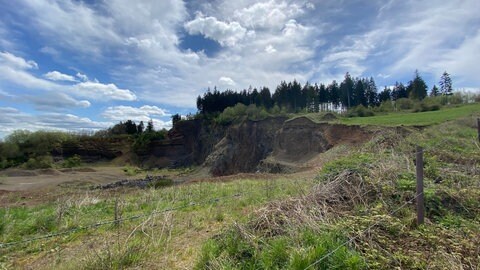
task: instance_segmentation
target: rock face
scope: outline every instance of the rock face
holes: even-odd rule
[[[206,160],[205,165],[211,168],[210,171],[214,176],[225,175],[243,172],[255,172],[260,161],[264,159],[273,151],[274,147],[275,135],[277,130],[281,128],[286,118],[280,117],[276,118],[269,118],[259,121],[246,121],[240,124],[231,126],[227,131],[225,137],[215,146],[214,151],[210,154]]]
[[[203,120],[196,120],[180,121],[170,130],[166,139],[151,142],[147,150],[131,159],[141,166],[149,168],[179,167],[195,165],[207,167],[213,175],[218,176],[246,172],[291,172],[303,168],[308,161],[338,144],[355,144],[363,142],[371,137],[371,133],[358,126],[348,126],[339,124],[323,123],[316,123],[305,117],[289,120],[285,117],[271,117],[263,120],[255,121],[247,120],[225,126]],[[62,156],[80,155],[83,160],[90,160],[113,159],[120,156],[133,155],[131,149],[132,139],[104,139],[100,138],[78,143],[73,146],[63,145],[62,150]]]
[[[124,154],[129,151],[129,147],[132,143],[132,139],[127,137],[121,138],[87,138],[74,142],[65,142],[60,148],[55,150],[52,154],[55,157],[59,156],[66,157],[70,157],[74,155],[79,155],[84,162],[95,162],[105,160],[111,160]]]
[[[143,166],[150,167],[178,167],[202,164],[213,150],[214,147],[225,135],[226,128],[220,125],[213,125],[201,120],[191,120],[178,122],[173,129],[169,131],[168,138],[164,140],[151,142],[150,151],[141,157]]]
[[[355,144],[364,141],[370,137],[370,133],[366,131],[358,126],[349,126],[337,124],[323,123],[316,123],[305,117],[301,117],[285,122],[281,129],[279,129],[275,137],[275,146],[272,155],[275,160],[290,162],[303,162],[308,160],[315,156],[328,150],[334,146],[342,143]]]
[[[254,172],[258,171],[275,173],[295,171],[307,161],[321,153],[326,151],[338,144],[354,144],[362,142],[371,137],[370,133],[357,126],[347,126],[338,124],[316,123],[305,117],[301,117],[293,120],[285,121],[287,118],[270,118],[260,121],[247,121],[240,124],[231,126],[226,132],[225,137],[215,146],[213,151],[206,160],[204,165],[210,168],[210,172],[217,176],[245,172]]]

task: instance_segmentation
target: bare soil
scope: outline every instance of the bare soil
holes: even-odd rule
[[[114,182],[122,179],[131,178],[126,176],[122,167],[102,166],[89,167],[57,170],[53,169],[39,170],[33,170],[11,169],[0,171],[0,207],[5,207],[11,205],[35,205],[44,202],[53,201],[62,196],[67,196],[73,192],[77,192],[91,187],[96,185]]]

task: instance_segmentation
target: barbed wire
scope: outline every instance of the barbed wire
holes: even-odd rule
[[[229,197],[235,198],[240,196],[244,193],[237,193],[235,194],[222,196],[206,200],[198,203],[191,201],[187,204],[181,206],[173,207],[161,210],[157,210],[146,213],[123,218],[114,219],[77,227],[67,230],[59,232],[53,233],[31,238],[12,242],[0,243],[0,248],[4,248],[8,247],[50,238],[73,233],[78,231],[87,230],[100,227],[105,225],[117,223],[118,224],[125,221],[128,221],[150,216],[179,210],[194,206],[205,205],[211,203],[220,201],[222,199]]]

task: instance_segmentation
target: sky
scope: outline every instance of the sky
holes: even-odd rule
[[[408,83],[417,68],[431,89],[445,70],[450,74],[455,89],[476,90],[480,88],[480,15],[480,0],[427,1],[409,0],[364,0],[269,0],[265,1],[229,0],[196,1],[192,0],[14,0],[0,0],[0,139],[18,129],[76,131],[104,129],[122,120],[147,121],[152,119],[156,129],[171,127],[171,115],[178,113],[182,115],[196,112],[196,97],[210,88],[238,90],[266,86],[273,91],[282,80],[317,83],[329,83],[333,80],[341,81],[347,71],[354,77],[373,77],[380,89],[398,82]]]

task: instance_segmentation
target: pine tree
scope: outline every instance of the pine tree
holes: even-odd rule
[[[378,96],[379,102],[390,101],[392,92],[389,88],[388,89],[386,85],[382,92],[380,92]]]
[[[430,96],[433,97],[438,96],[440,94],[439,91],[439,90],[436,85],[434,85],[430,92]]]
[[[354,82],[351,77],[348,71],[345,75],[344,81],[340,84],[340,97],[341,103],[345,106],[349,108],[349,107],[354,106],[353,99],[354,86]]]
[[[137,127],[137,133],[141,134],[142,132],[143,134],[144,128],[144,122],[142,121],[141,120]]]
[[[420,100],[424,99],[427,95],[427,91],[428,87],[423,79],[419,74],[418,70],[415,71],[415,76],[413,80],[409,82],[409,84],[407,87],[408,94],[410,98]]]
[[[366,93],[365,93],[368,104],[368,106],[377,106],[378,104],[378,96],[376,84],[373,78],[374,77],[371,77],[367,84],[366,91]]]
[[[440,84],[440,91],[442,95],[451,95],[453,90],[452,85],[452,81],[449,74],[445,71],[444,72],[441,77],[439,84]]]
[[[154,120],[150,119],[147,124],[146,132],[148,132],[149,133],[154,131],[154,128],[153,121]]]

